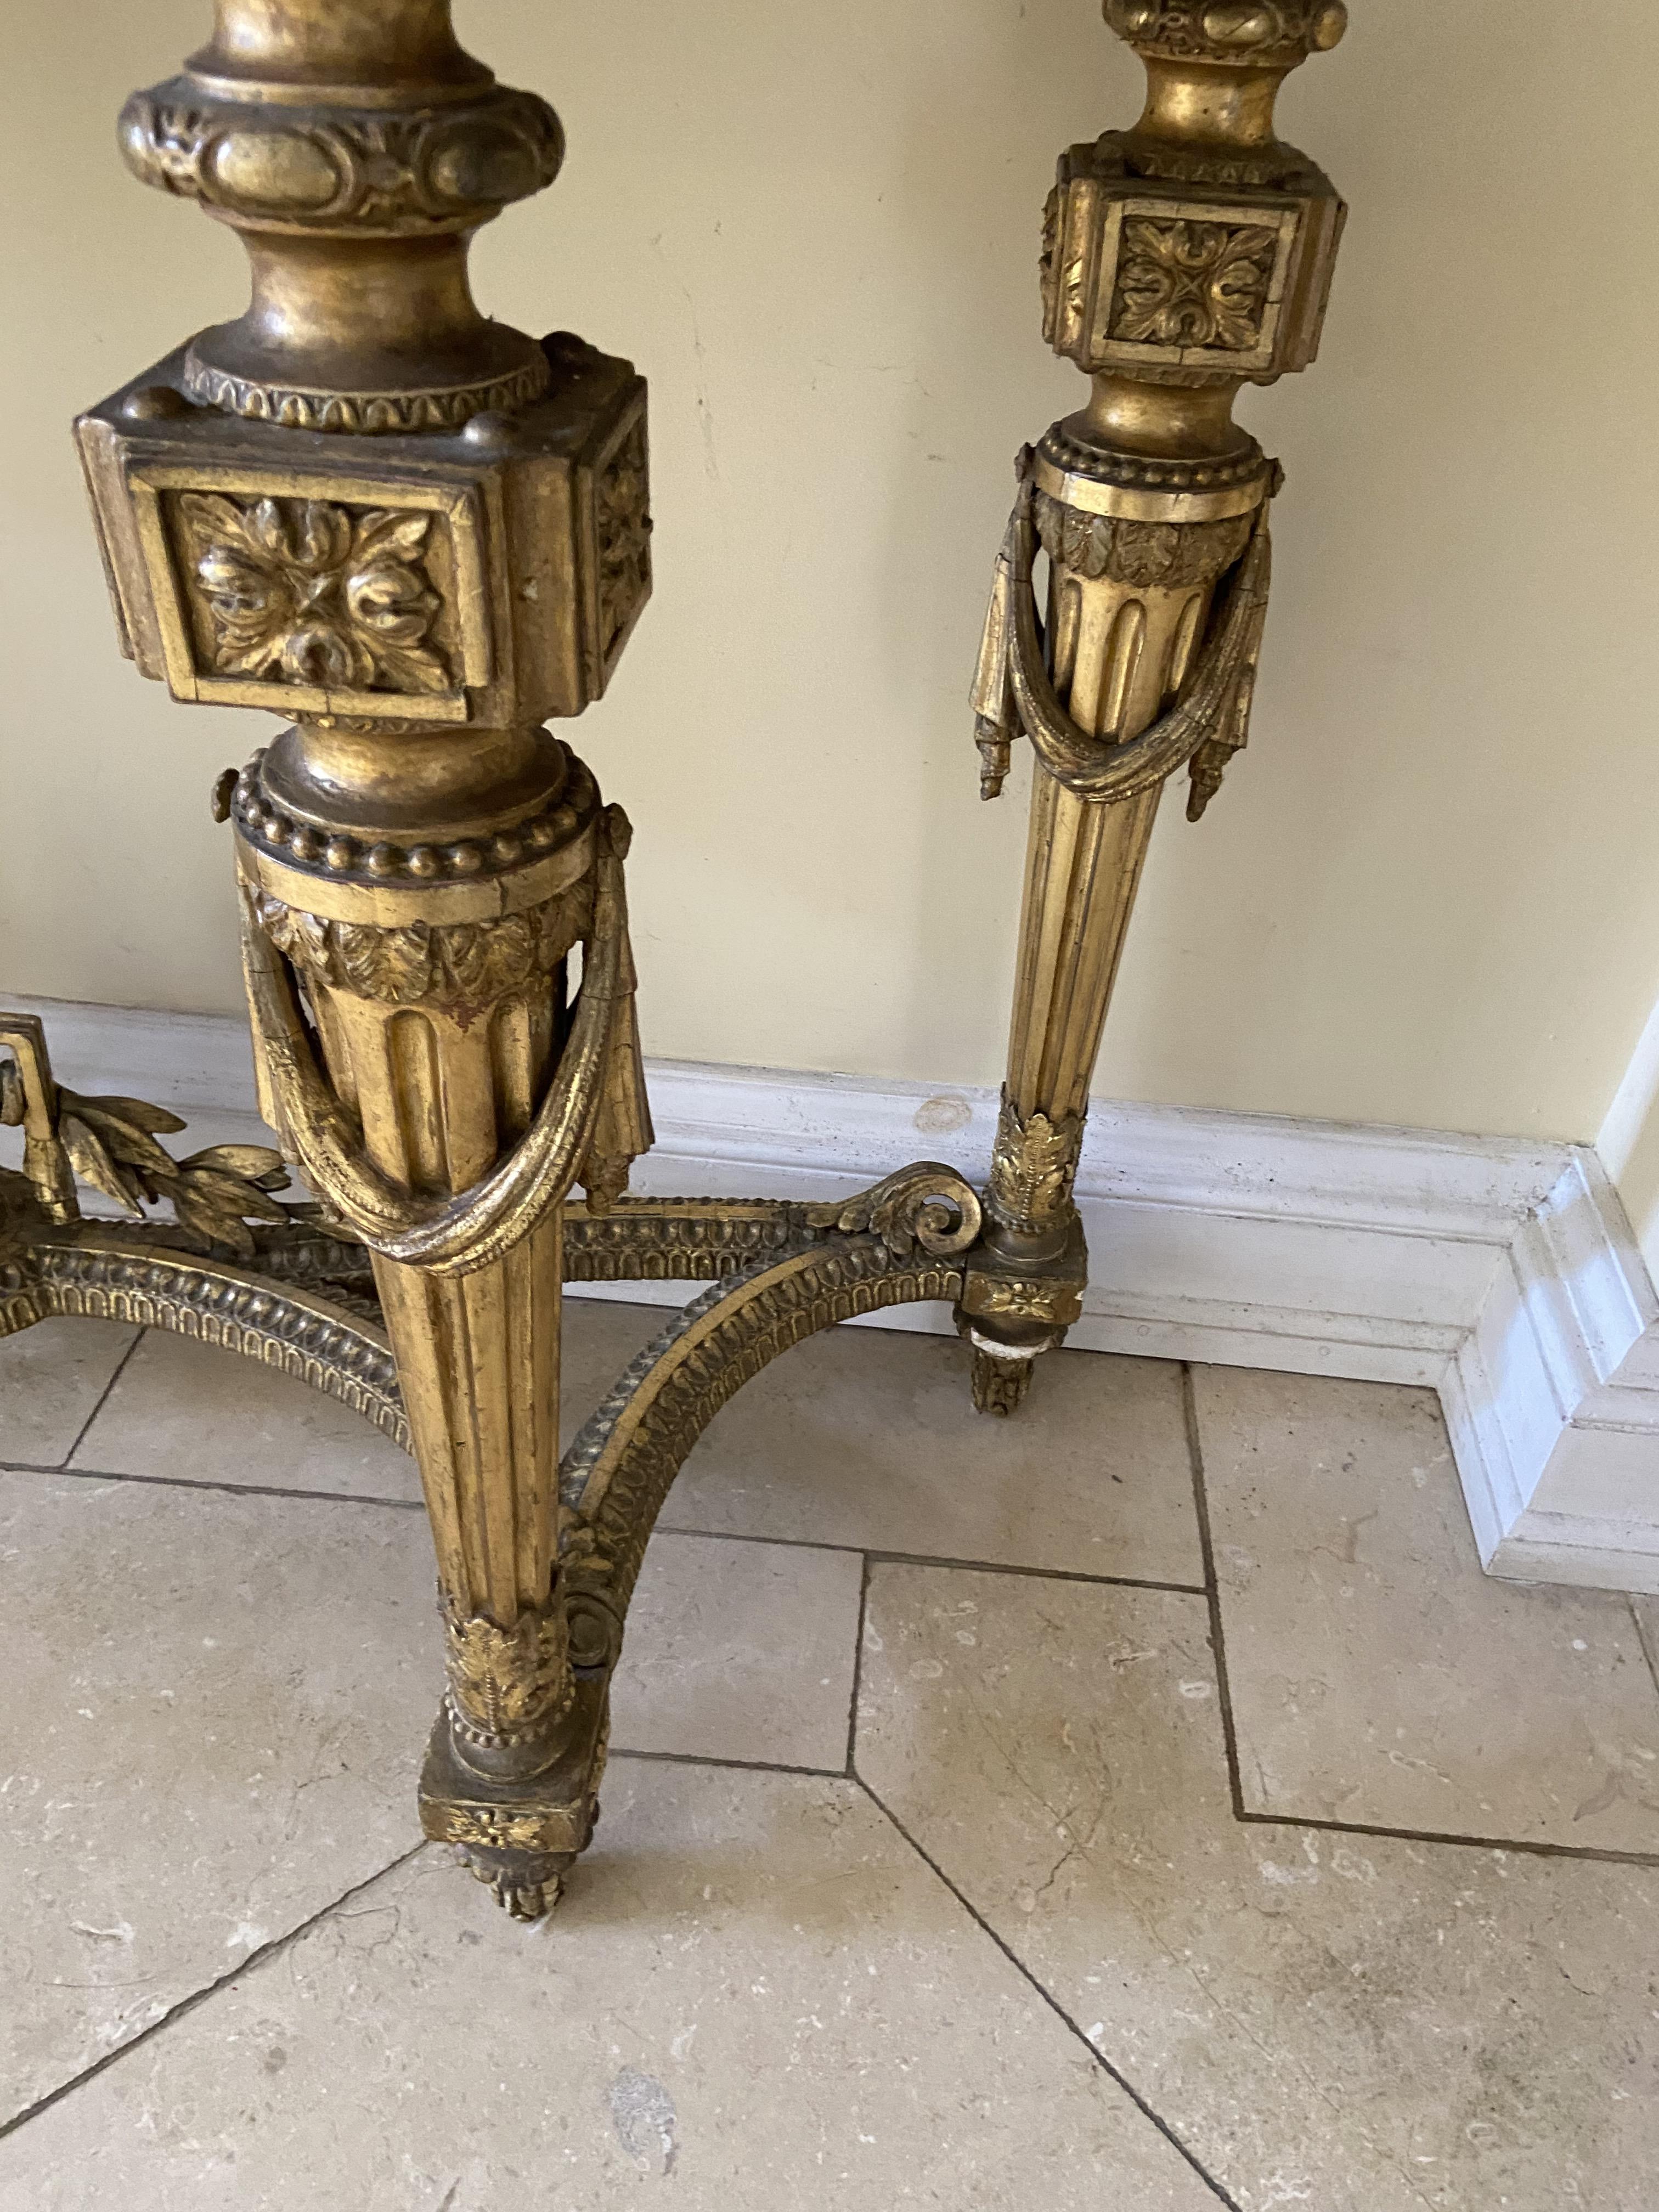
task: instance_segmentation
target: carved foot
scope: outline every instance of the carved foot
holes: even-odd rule
[[[976,1346],[972,1352],[972,1389],[975,1411],[999,1418],[1008,1418],[1018,1409],[1029,1391],[1036,1364],[1034,1358],[999,1358]]]
[[[972,1349],[973,1401],[978,1412],[1006,1419],[1018,1409],[1029,1390],[1036,1359],[1063,1345],[1068,1329],[1079,1317],[1090,1267],[1081,1222],[1073,1214],[1062,1249],[1045,1257],[1012,1255],[994,1245],[990,1234],[970,1254],[964,1269],[963,1292],[955,1315],[958,1331]]]
[[[563,1876],[574,1862],[573,1855],[548,1856],[494,1850],[479,1847],[460,1847],[457,1855],[476,1880],[488,1887],[497,1902],[514,1920],[533,1924],[553,1911],[563,1893]]]
[[[441,1709],[429,1743],[420,1787],[421,1823],[428,1838],[454,1845],[460,1860],[514,1919],[533,1923],[552,1910],[562,1891],[564,1878],[590,1841],[599,1817],[598,1790],[604,1771],[608,1739],[608,1675],[579,1680],[559,1749],[540,1772],[522,1778],[483,1774],[467,1763],[456,1740],[447,1705]]]

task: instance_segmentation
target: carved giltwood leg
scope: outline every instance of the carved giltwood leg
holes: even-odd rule
[[[969,1263],[957,1322],[974,1346],[975,1403],[994,1414],[1012,1412],[1025,1395],[1036,1357],[1060,1342],[1081,1310],[1089,1261],[1073,1194],[1094,1068],[1164,781],[1182,767],[1191,774],[1190,819],[1200,816],[1246,735],[1269,576],[1267,511],[1279,471],[1231,416],[1242,383],[1305,366],[1314,353],[1340,227],[1341,206],[1327,179],[1272,133],[1278,84],[1311,51],[1336,44],[1346,18],[1336,0],[1282,0],[1270,8],[1194,12],[1153,0],[1107,0],[1107,18],[1146,58],[1150,95],[1139,125],[1065,155],[1048,212],[1043,264],[1046,335],[1092,377],[1091,404],[1020,456],[1018,499],[1002,555],[975,694],[984,796],[999,796],[1016,736],[1029,734],[1037,752],[1008,1066],[986,1210],[986,1241]],[[1048,560],[1046,636],[1032,605],[1037,549]]]
[[[323,1111],[344,1109],[388,1197],[453,1210],[523,1152],[556,1081],[586,1095],[564,1172],[511,1219],[498,1256],[483,1257],[483,1231],[460,1242],[456,1267],[374,1252],[373,1263],[434,1535],[449,1683],[422,1783],[422,1815],[428,1833],[457,1844],[516,1917],[537,1917],[591,1832],[603,1750],[606,1678],[599,1674],[580,1696],[559,1571],[558,1375],[563,1189],[579,1160],[592,1182],[622,1180],[650,1133],[635,1077],[630,971],[617,968],[608,1036],[586,1065],[566,1004],[566,961],[581,945],[586,997],[602,991],[600,866],[618,866],[619,817],[601,812],[591,775],[542,732],[480,748],[492,764],[507,750],[516,805],[481,837],[487,793],[465,794],[477,861],[462,884],[424,882],[379,823],[328,820],[330,737],[299,726],[243,776],[231,798],[250,924],[301,991],[333,1094]],[[255,945],[248,963],[270,1117],[326,1195],[337,1194],[335,1164],[315,1151],[314,1110],[283,1069],[282,1006],[273,1017],[270,966]],[[291,821],[303,806],[322,853],[349,842],[402,859],[371,885],[295,863]],[[359,766],[406,741],[376,735],[356,739]],[[461,815],[452,787],[441,836],[432,842],[453,854]]]
[[[517,1913],[538,1911],[562,1864],[587,1840],[589,1777],[574,1807],[568,1789],[541,1793],[532,1812],[518,1807],[509,1832],[484,1802],[489,1784],[542,1776],[564,1746],[574,1694],[562,1606],[556,1594],[562,1209],[556,1202],[500,1260],[463,1275],[442,1275],[377,1255],[373,1261],[434,1533],[450,1686],[436,1735],[422,1812],[433,1831],[469,1844],[506,1832],[520,1839],[511,1853],[479,1850],[474,1863]],[[489,882],[493,902],[522,902],[508,917],[447,921],[445,899],[416,881],[363,891],[320,880],[307,890],[308,913],[260,890],[260,863],[268,858],[266,780],[257,770],[239,787],[236,808],[257,924],[299,968],[335,1092],[361,1123],[364,1155],[400,1191],[441,1199],[472,1190],[525,1136],[565,1038],[564,961],[592,916],[592,866],[557,890],[591,843],[595,804],[585,771],[562,775],[580,806],[571,839]],[[549,764],[538,820],[562,798],[559,749],[540,748]],[[290,854],[272,871],[292,898]],[[291,793],[301,773],[290,766],[283,787]],[[498,833],[522,845],[508,819]]]
[[[1093,1073],[1163,787],[1160,780],[1120,799],[1103,799],[1070,787],[1039,759],[1034,781],[1008,1066],[989,1185],[984,1255],[970,1273],[963,1311],[974,1349],[974,1397],[981,1411],[1004,1414],[1018,1409],[1038,1355],[1058,1343],[1080,1313],[1089,1260],[1073,1196]],[[1228,470],[1241,480],[1222,494],[1139,495],[1133,505],[1166,519],[1125,520],[1113,514],[1112,453],[1085,448],[1076,427],[1051,433],[1029,465],[1034,490],[1032,529],[1049,562],[1048,672],[1056,703],[1102,754],[1139,738],[1176,704],[1208,624],[1216,581],[1243,553],[1268,487],[1268,465],[1241,433]],[[1243,513],[1189,521],[1184,509],[1248,503]]]
[[[1310,359],[1340,210],[1328,185],[1271,136],[1273,93],[1286,68],[1340,31],[1339,0],[1193,12],[1183,0],[1108,0],[1108,15],[1148,54],[1152,94],[1138,132],[1073,151],[1050,214],[1049,334],[1096,377],[1093,404],[1024,459],[976,693],[990,796],[1020,731],[1040,756],[1013,1050],[988,1210],[950,1169],[923,1163],[848,1202],[622,1201],[631,1160],[649,1145],[622,884],[628,825],[543,725],[601,696],[650,587],[644,388],[629,368],[562,333],[540,343],[479,316],[465,282],[466,242],[505,204],[552,181],[563,138],[543,102],[500,88],[455,46],[447,0],[217,0],[215,37],[180,79],[128,103],[122,144],[143,179],[204,203],[247,239],[255,301],[241,319],[199,333],[77,424],[125,650],[180,699],[264,708],[293,725],[215,800],[234,825],[263,1110],[322,1202],[324,1225],[274,1204],[281,1166],[257,1147],[220,1147],[175,1163],[154,1140],[173,1120],[135,1101],[78,1099],[53,1085],[37,1028],[0,1019],[0,1120],[25,1126],[28,1172],[0,1178],[0,1330],[68,1311],[154,1322],[289,1367],[414,1446],[436,1548],[449,1683],[422,1777],[422,1816],[521,1917],[541,1912],[592,1829],[625,1609],[665,1489],[708,1419],[760,1367],[814,1330],[908,1298],[952,1298],[975,1346],[980,1402],[1006,1411],[1077,1312],[1087,1265],[1072,1198],[1088,1083],[1162,781],[1188,764],[1199,811],[1244,732],[1267,590],[1268,463],[1229,419],[1237,384]],[[561,1276],[728,1278],[641,1358],[556,1467]],[[177,1226],[112,1232],[77,1218],[76,1176],[129,1206],[170,1200]],[[1048,640],[1031,596],[1039,545],[1051,563]]]
[[[536,1912],[588,1833],[603,1747],[605,1674],[571,1631],[559,1581],[558,1370],[562,1201],[580,1177],[596,1211],[625,1187],[630,1160],[648,1144],[620,879],[627,827],[543,720],[576,715],[603,693],[650,588],[644,386],[629,368],[564,333],[539,343],[479,314],[466,282],[470,236],[506,204],[550,184],[563,156],[558,118],[538,97],[502,88],[455,44],[447,0],[394,0],[344,10],[320,0],[217,0],[214,38],[178,80],[128,102],[121,143],[142,179],[203,203],[245,236],[254,301],[242,319],[200,333],[77,425],[126,649],[182,699],[262,707],[293,725],[216,799],[234,823],[264,1111],[332,1218],[370,1251],[436,1543],[450,1686],[422,1784],[427,1831],[460,1844],[514,1911]],[[569,1002],[566,959],[581,947],[581,991]]]

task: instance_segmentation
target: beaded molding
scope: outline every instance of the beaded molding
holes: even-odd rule
[[[215,787],[215,818],[232,820],[246,842],[275,859],[333,874],[382,882],[404,878],[424,883],[471,879],[505,873],[569,842],[598,810],[598,786],[586,766],[563,746],[568,776],[559,801],[513,829],[481,839],[464,839],[444,846],[423,842],[406,846],[391,840],[368,841],[300,821],[265,799],[259,775],[264,751],[258,752],[242,771],[226,771]]]
[[[1262,449],[1253,441],[1240,453],[1203,460],[1145,458],[1085,443],[1072,436],[1062,424],[1056,424],[1039,441],[1038,453],[1062,473],[1125,488],[1140,488],[1179,492],[1227,489],[1257,479],[1267,464]]]

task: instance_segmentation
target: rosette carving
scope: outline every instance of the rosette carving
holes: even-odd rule
[[[599,630],[602,654],[608,660],[649,595],[652,580],[648,466],[645,428],[636,423],[596,487],[597,532],[599,544]]]
[[[1177,220],[1166,222],[1133,217],[1126,222],[1110,316],[1110,336],[1123,342],[1248,353],[1260,340],[1278,253],[1279,232],[1273,228]]]
[[[261,499],[248,506],[218,494],[185,493],[179,500],[179,521],[193,556],[193,577],[211,628],[216,671],[337,690],[440,693],[451,690],[454,679],[430,636],[442,605],[423,564],[433,514],[414,510],[354,510],[319,500]]]

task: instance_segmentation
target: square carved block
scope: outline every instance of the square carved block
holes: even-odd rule
[[[1064,159],[1047,214],[1043,260],[1045,334],[1055,349],[1089,372],[1192,373],[1263,380],[1308,366],[1316,352],[1345,210],[1329,182],[1297,156],[1282,186],[1168,181],[1128,172],[1119,141],[1109,136],[1097,144],[1073,148]]]
[[[76,424],[124,650],[182,701],[256,707],[286,714],[501,727],[574,715],[602,694],[651,588],[646,388],[629,364],[562,338],[550,342],[555,382],[544,400],[513,416],[483,415],[460,433],[356,439],[236,419],[179,397],[182,356],[171,357]]]

